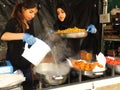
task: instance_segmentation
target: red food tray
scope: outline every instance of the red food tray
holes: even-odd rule
[[[112,65],[120,65],[120,58],[119,57],[115,57],[107,56],[106,59],[106,63]]]

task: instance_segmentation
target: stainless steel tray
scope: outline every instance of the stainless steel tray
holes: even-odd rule
[[[82,38],[87,37],[88,34],[87,31],[86,32],[82,32],[74,33],[70,33],[60,34],[61,37],[68,38]]]
[[[119,74],[120,74],[120,65],[117,65],[107,64],[107,67],[115,71],[114,74],[115,72]]]
[[[89,71],[85,71],[84,70],[83,75],[90,77],[93,77],[91,78],[95,77],[100,76],[104,74],[104,71],[97,72]]]

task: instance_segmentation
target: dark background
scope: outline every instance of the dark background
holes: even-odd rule
[[[101,24],[99,22],[99,14],[102,14],[102,2],[103,4],[102,0],[39,0],[41,8],[40,9],[38,13],[33,22],[33,26],[35,31],[36,36],[42,39],[46,38],[48,36],[45,36],[48,31],[48,30],[53,29],[53,24],[55,23],[56,17],[55,11],[55,7],[58,1],[65,2],[70,5],[70,6],[74,11],[75,16],[76,14],[77,22],[77,26],[84,28],[91,24],[91,23],[95,25],[98,31],[96,34],[96,36],[91,36],[95,38],[95,42],[94,41],[94,40],[90,42],[94,42],[94,44],[96,44],[97,45],[92,47],[96,47],[98,53],[100,51],[101,39]],[[10,17],[13,7],[17,1],[18,0],[0,0],[0,31],[1,33],[4,28],[6,23]],[[115,5],[118,5],[118,8],[120,5],[119,0],[109,0],[108,6],[109,6],[108,10],[110,11],[111,9],[115,7]],[[86,39],[86,42],[90,41],[89,40]]]

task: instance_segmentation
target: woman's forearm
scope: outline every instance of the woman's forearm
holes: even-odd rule
[[[8,40],[6,41],[13,40],[22,40],[24,35],[24,33],[16,33],[6,32],[1,36],[1,40]]]

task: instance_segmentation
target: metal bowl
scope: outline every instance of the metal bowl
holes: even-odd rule
[[[61,63],[57,64],[57,67],[56,64],[57,63],[40,63],[39,65],[33,68],[34,73],[36,73],[40,75],[41,76],[43,76],[43,79],[47,84],[52,85],[57,85],[61,84],[65,82],[67,78],[67,76],[70,70],[70,68],[67,64],[63,63]]]
[[[64,83],[67,79],[67,74],[65,75],[59,76],[55,78],[60,78],[62,79],[56,79],[54,78],[55,74],[50,74],[52,75],[44,75],[43,78],[44,82],[50,85],[59,85]],[[61,78],[61,77],[62,77],[63,78]]]
[[[82,38],[87,37],[88,34],[87,31],[86,32],[82,32],[74,33],[70,33],[60,34],[61,37],[68,38]]]

